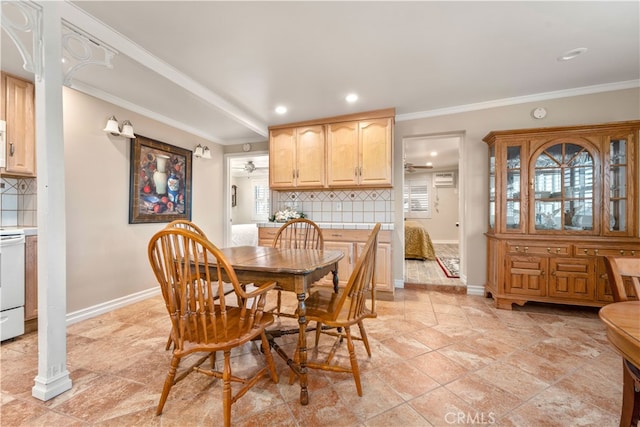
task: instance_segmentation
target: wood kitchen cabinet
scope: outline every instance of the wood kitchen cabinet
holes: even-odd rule
[[[25,321],[29,321],[38,317],[38,300],[37,255],[37,235],[30,235],[25,237],[25,305],[24,309],[25,313]]]
[[[327,179],[329,187],[390,187],[392,183],[392,118],[387,118],[380,119],[338,123],[326,125],[328,129],[327,148]]]
[[[341,250],[345,255],[339,263],[338,271],[339,285],[344,286],[347,282],[358,258],[365,245],[371,230],[334,229],[322,228],[325,250]],[[391,278],[391,231],[384,230],[379,232],[376,271],[376,289],[383,300],[393,296],[393,286]],[[268,227],[259,227],[259,246],[271,246],[274,237],[277,232],[278,228]],[[320,285],[333,286],[332,276],[328,275]]]
[[[356,188],[390,188],[392,184],[393,144],[393,129],[395,109],[386,109],[374,111],[270,127],[269,153],[270,165],[270,188],[278,190],[305,189]]]
[[[35,128],[34,84],[30,82],[1,72],[0,76],[2,99],[2,119],[6,121],[6,164],[5,168],[0,169],[0,173],[7,175],[36,177]]]
[[[487,235],[487,280],[485,294],[494,298],[497,307],[511,309],[513,303],[523,304],[532,301],[593,306],[600,306],[613,301],[602,258],[606,255],[640,257],[640,245],[638,217],[638,142],[640,120],[596,125],[491,132],[483,139],[489,145],[489,221]]]
[[[325,131],[323,125],[310,126],[280,129],[270,131],[269,157],[270,161],[270,187],[275,189],[286,188],[317,188],[325,186]]]

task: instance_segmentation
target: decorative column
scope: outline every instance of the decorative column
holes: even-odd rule
[[[37,183],[38,261],[38,371],[32,391],[34,397],[46,401],[70,389],[72,384],[67,367],[66,321],[66,249],[64,155],[63,124],[63,100],[62,95],[63,81],[61,33],[62,35],[61,2],[41,2],[42,28],[39,53],[34,52],[34,59],[42,63],[40,76],[36,75],[35,88],[36,122],[36,156],[38,171]]]

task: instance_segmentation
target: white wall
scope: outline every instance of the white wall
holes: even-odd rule
[[[200,142],[212,149],[212,160],[192,159],[192,220],[200,226],[212,241],[222,241],[223,231],[222,199],[223,195],[223,176],[222,147],[215,144],[68,88],[64,88],[64,121],[67,239],[67,310],[73,312],[157,286],[147,259],[147,245],[152,235],[166,224],[128,224],[129,197],[130,143],[128,139],[108,135],[102,131],[109,116],[114,115],[120,120],[131,119],[136,134],[191,150]]]
[[[461,272],[468,286],[484,286],[486,279],[486,240],[488,200],[487,189],[487,146],[481,139],[492,130],[501,130],[602,123],[608,122],[640,119],[640,88],[563,98],[515,105],[406,121],[396,121],[395,136],[394,182],[402,182],[403,138],[422,135],[462,133],[464,137],[460,147],[462,163],[459,172],[459,184],[463,208],[459,214],[463,235],[460,245],[461,253]],[[402,248],[402,190],[396,186],[395,223],[394,244],[396,248]],[[394,250],[393,255],[393,276],[396,283],[402,282],[403,268],[402,250]],[[531,117],[530,111],[537,106],[547,107],[548,115],[544,120],[536,120]]]

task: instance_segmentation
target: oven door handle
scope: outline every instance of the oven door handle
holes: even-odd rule
[[[24,244],[25,240],[25,236],[3,236],[1,240],[0,241],[0,246],[3,247]]]

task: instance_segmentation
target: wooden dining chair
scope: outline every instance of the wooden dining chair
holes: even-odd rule
[[[621,302],[640,298],[640,258],[605,256],[604,261],[613,297],[615,302]],[[623,398],[620,425],[622,427],[638,426],[640,422],[640,367],[634,365],[628,360],[623,358],[623,373],[624,377],[623,386]]]
[[[187,230],[192,231],[206,238],[206,234],[204,232],[201,228],[191,221],[186,219],[178,219],[173,221],[172,221],[165,226],[165,228],[179,228]],[[227,295],[233,292],[233,285],[230,283],[225,283],[223,291],[225,295]],[[168,350],[170,349],[173,343],[172,335],[170,332],[165,349]],[[214,297],[217,298],[217,293]],[[181,250],[183,248],[178,248]]]
[[[275,287],[275,282],[261,284],[251,292],[245,292],[238,280],[233,268],[220,250],[204,237],[191,231],[175,227],[162,229],[154,235],[148,244],[148,257],[155,276],[160,286],[171,323],[171,330],[175,347],[156,413],[160,415],[173,385],[184,379],[192,372],[199,372],[222,380],[222,394],[224,425],[231,426],[231,406],[262,378],[268,372],[274,382],[278,381],[275,365],[265,331],[266,327],[274,323],[274,316],[264,311],[267,292]],[[264,353],[266,365],[246,379],[232,375],[231,350],[244,345],[255,339],[260,339],[262,348],[254,354]],[[234,287],[233,297],[239,301],[238,307],[227,304],[227,296],[223,293],[224,281],[230,282]],[[181,360],[194,353],[202,353],[201,357],[177,376]],[[215,354],[218,350],[224,353],[223,367],[221,371],[215,369]],[[241,384],[234,394],[232,382]],[[211,363],[209,368],[202,366],[208,359]]]
[[[363,321],[367,318],[374,318],[378,316],[375,310],[376,292],[375,286],[376,280],[376,264],[378,235],[382,224],[378,223],[373,229],[363,250],[358,259],[345,288],[339,289],[337,293],[330,289],[320,289],[313,291],[305,301],[306,309],[306,318],[308,322],[317,321],[315,344],[317,348],[321,334],[333,336],[336,340],[324,363],[312,362],[307,363],[308,368],[319,369],[327,371],[352,373],[355,381],[358,395],[362,397],[362,389],[359,368],[355,351],[353,340],[362,341],[369,357],[371,357],[371,351]],[[350,359],[350,367],[342,366],[331,362],[336,351],[345,338]],[[353,335],[350,328],[354,325],[358,325],[360,336]],[[289,381],[292,383],[295,378],[292,374]],[[294,360],[298,362],[297,351]]]
[[[274,238],[272,245],[274,248],[307,249],[324,249],[324,241],[321,229],[315,222],[305,218],[298,218],[290,220],[280,227]],[[277,288],[277,299],[275,311],[278,316],[297,318],[296,313],[285,313],[281,312],[281,289]]]

